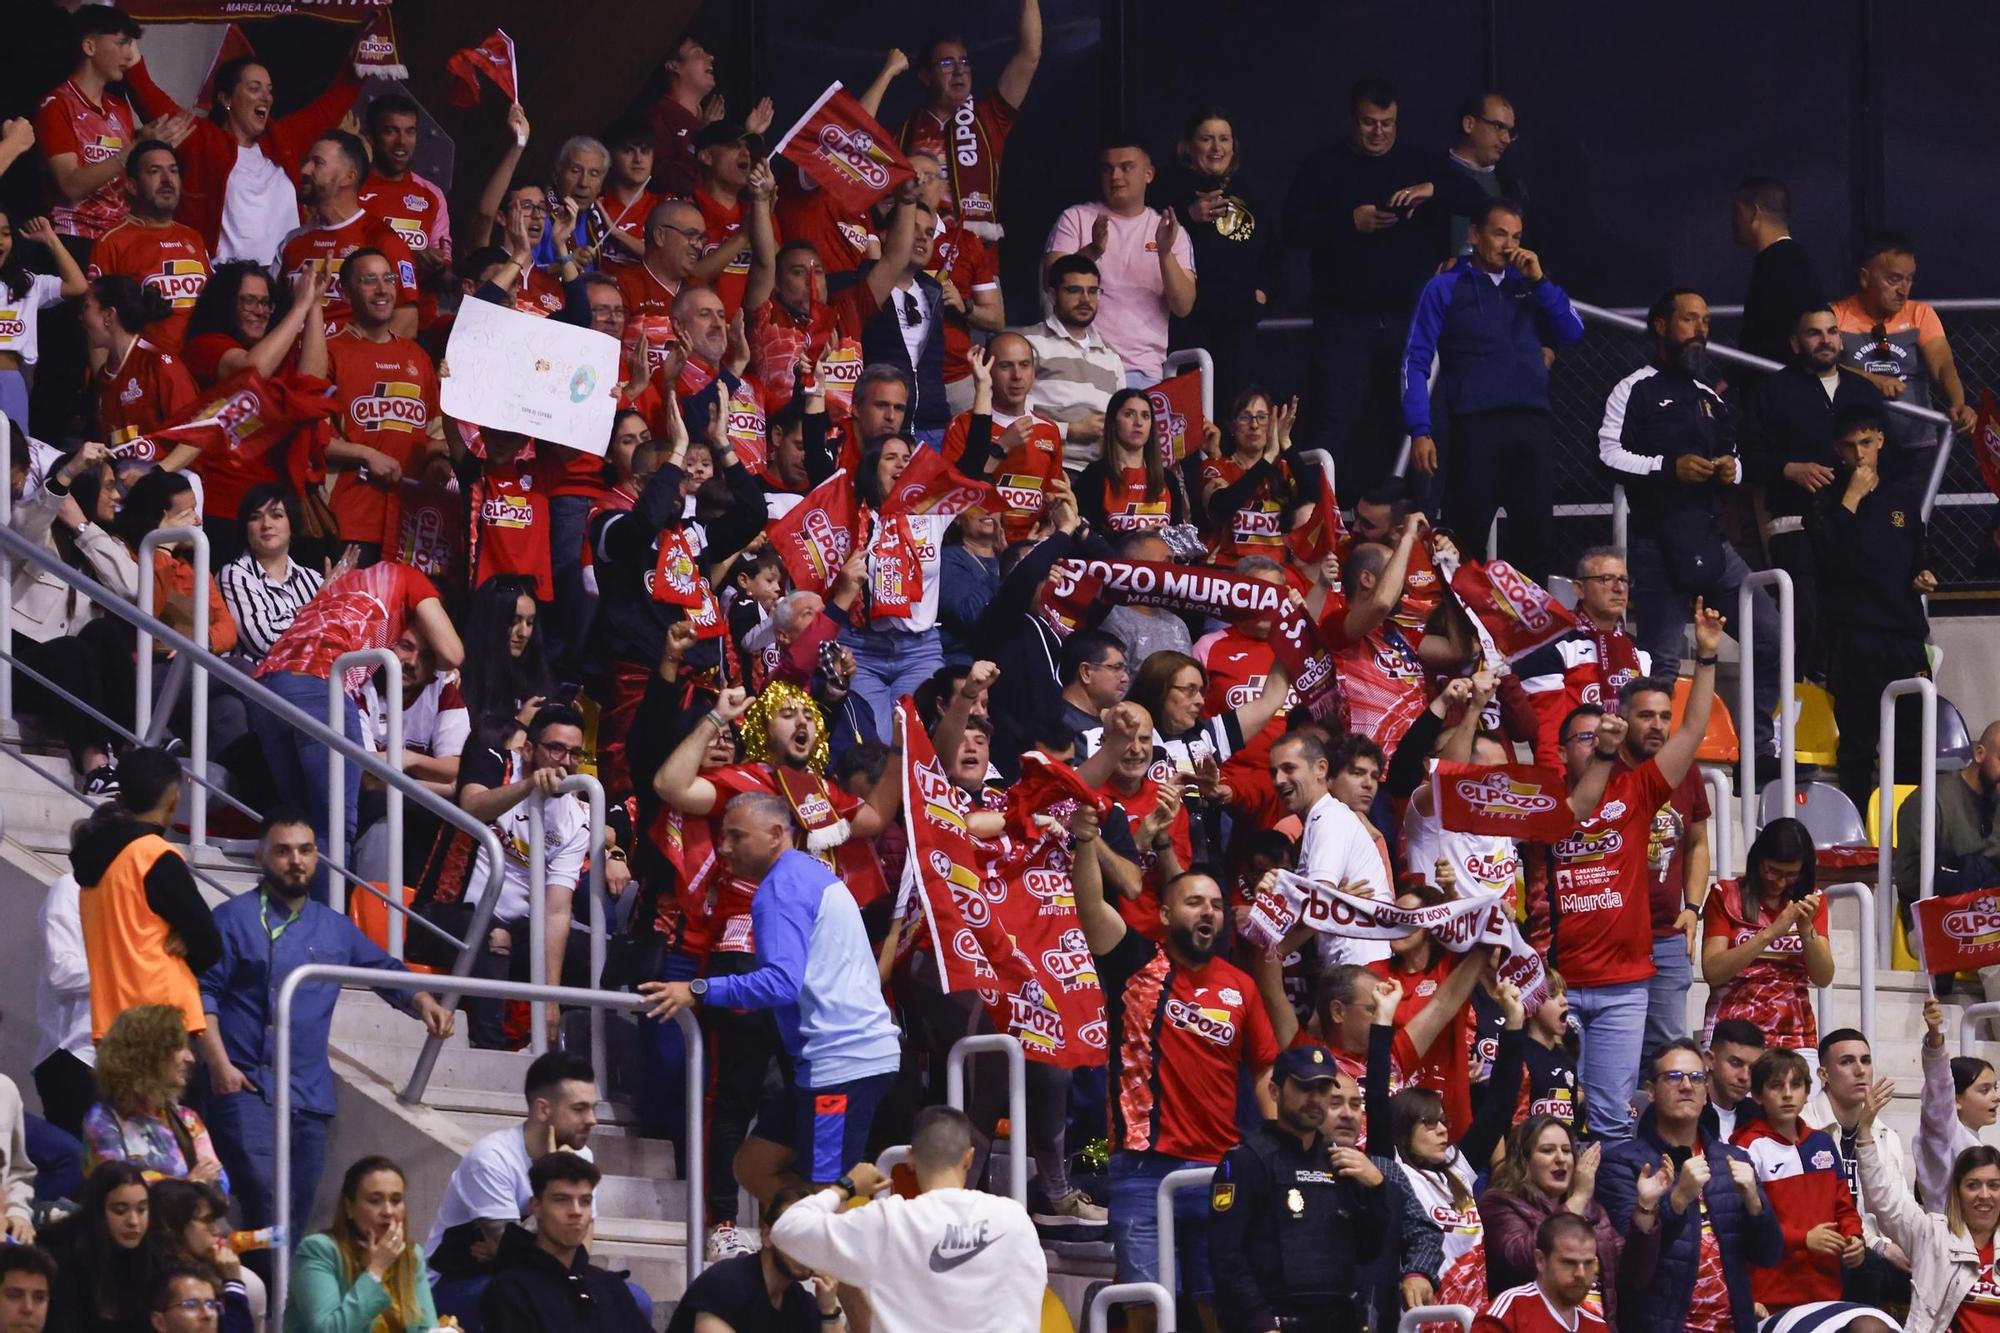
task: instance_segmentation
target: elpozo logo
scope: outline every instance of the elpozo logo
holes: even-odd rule
[[[1502,771],[1495,771],[1473,778],[1462,778],[1453,785],[1456,795],[1473,807],[1477,814],[1523,818],[1553,811],[1557,803],[1555,798],[1545,793],[1534,783],[1521,781]]]
[[[428,411],[419,385],[405,381],[377,381],[371,393],[357,397],[350,405],[348,414],[351,423],[358,428],[413,432],[423,430],[428,422]]]

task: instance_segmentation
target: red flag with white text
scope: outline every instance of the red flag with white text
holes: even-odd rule
[[[247,458],[258,458],[283,441],[299,425],[330,415],[334,408],[326,381],[290,371],[266,381],[254,368],[246,368],[220,382],[176,421],[113,447],[113,456],[139,462],[158,462],[181,445],[193,445],[204,453],[228,451]]]
[[[1320,470],[1320,492],[1312,520],[1304,526],[1294,530],[1286,536],[1286,542],[1294,557],[1303,565],[1317,566],[1344,545],[1347,539],[1336,493],[1331,468],[1323,465]]]
[[[846,469],[839,469],[784,515],[766,528],[769,541],[796,588],[826,595],[853,549],[858,513],[853,486]]]
[[[1441,828],[1448,831],[1553,843],[1575,830],[1577,823],[1568,805],[1568,786],[1561,771],[1524,764],[1483,765],[1444,760],[1438,762],[1431,775],[1433,803]]]
[[[1189,453],[1201,449],[1207,424],[1203,411],[1202,374],[1197,368],[1161,381],[1147,390],[1168,466],[1178,463]]]
[[[1936,976],[2000,963],[2000,887],[1946,897],[1919,898],[1913,910],[1918,924],[1925,970]]]
[[[1486,630],[1499,654],[1511,663],[1575,630],[1577,619],[1542,587],[1503,560],[1483,564],[1467,559],[1453,576],[1450,587],[1468,613]]]
[[[490,36],[476,46],[459,50],[447,59],[446,70],[453,80],[448,92],[449,99],[455,106],[470,107],[480,102],[479,74],[483,74],[503,92],[510,103],[518,103],[518,65],[513,41],[504,31],[496,29]]]
[[[860,213],[915,173],[897,147],[895,137],[878,124],[840,82],[835,81],[777,143],[772,154],[783,154],[827,194],[830,201],[846,213]]]
[[[884,515],[954,516],[975,507],[994,514],[1004,507],[992,484],[966,478],[948,463],[939,451],[919,447],[892,485],[883,505]]]

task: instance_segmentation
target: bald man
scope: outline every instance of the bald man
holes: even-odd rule
[[[1953,779],[1940,777],[1935,786],[1936,871],[1932,893],[1944,895],[2000,884],[2000,827],[1996,827],[1996,811],[2000,809],[2000,719],[1988,724],[1970,749],[1969,762]],[[1906,916],[1921,890],[1920,804],[1909,798],[1898,808],[1893,863],[1893,882]],[[1988,999],[2000,999],[2000,965],[1980,969]],[[1898,781],[1914,781],[1914,776],[1898,772]]]
[[[647,220],[643,262],[617,266],[615,273],[627,309],[628,331],[635,329],[646,341],[650,370],[660,370],[675,334],[673,307],[706,245],[705,220],[699,208],[686,200],[674,199],[656,204]]]
[[[975,386],[972,408],[951,420],[941,447],[946,458],[970,478],[992,480],[1006,504],[1002,517],[1008,544],[1029,537],[1046,507],[1048,486],[1062,471],[1063,438],[1056,423],[1033,412],[1028,405],[1037,370],[1037,355],[1028,340],[1018,332],[996,334],[986,350],[983,367],[977,348],[971,354]],[[982,414],[992,419],[987,448],[981,449],[972,427]]]

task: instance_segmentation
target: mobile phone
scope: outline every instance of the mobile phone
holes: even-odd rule
[[[551,702],[566,706],[572,706],[582,687],[579,682],[562,682],[551,698]]]

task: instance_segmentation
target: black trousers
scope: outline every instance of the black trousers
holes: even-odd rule
[[[1357,494],[1391,473],[1403,433],[1400,405],[1401,369],[1408,328],[1408,316],[1374,316],[1323,312],[1315,313],[1308,390],[1302,406],[1306,414],[1303,447],[1327,449],[1337,464],[1342,493]]]
[[[121,707],[107,707],[101,633],[90,637],[65,635],[38,642],[16,631],[12,637],[12,653],[27,667],[50,680],[91,707],[111,717],[129,718],[133,701],[129,687]],[[111,749],[111,730],[33,678],[16,673],[17,706],[44,719],[60,734],[74,764],[80,771],[82,751],[91,747]]]
[[[1876,762],[1880,745],[1880,699],[1883,688],[1897,679],[1930,674],[1922,635],[1835,627],[1829,633],[1830,681],[1839,736],[1837,767],[1840,788],[1863,810],[1876,783]],[[1919,768],[1935,761],[1921,752],[1921,705],[1914,695],[1897,700],[1896,726],[1897,734],[1896,773],[1899,779],[1912,781]]]
[[[1768,538],[1768,549],[1773,566],[1788,573],[1794,582],[1795,672],[1800,679],[1822,681],[1827,678],[1827,650],[1817,575],[1818,568],[1810,537],[1805,531],[1775,534]]]
[[[768,1071],[773,1060],[787,1060],[773,1016],[769,1011],[738,1011],[704,1006],[700,1012],[708,1049],[709,1097],[706,1155],[707,1219],[710,1225],[737,1218],[739,1190],[733,1167],[734,1157],[743,1144],[765,1098]],[[790,1143],[792,1135],[789,1125],[763,1126],[764,1136],[775,1142]]]
[[[1500,535],[1500,555],[1537,582],[1546,582],[1549,572],[1545,537],[1551,522],[1548,458],[1551,450],[1551,419],[1547,412],[1530,409],[1498,409],[1489,411],[1453,415],[1441,423],[1439,442],[1443,522],[1455,533],[1461,552],[1469,558],[1484,559],[1488,532],[1498,509],[1504,506],[1508,517]]]
[[[99,1097],[93,1068],[68,1051],[57,1050],[33,1068],[34,1083],[41,1102],[43,1118],[68,1134],[81,1139],[84,1114]]]

